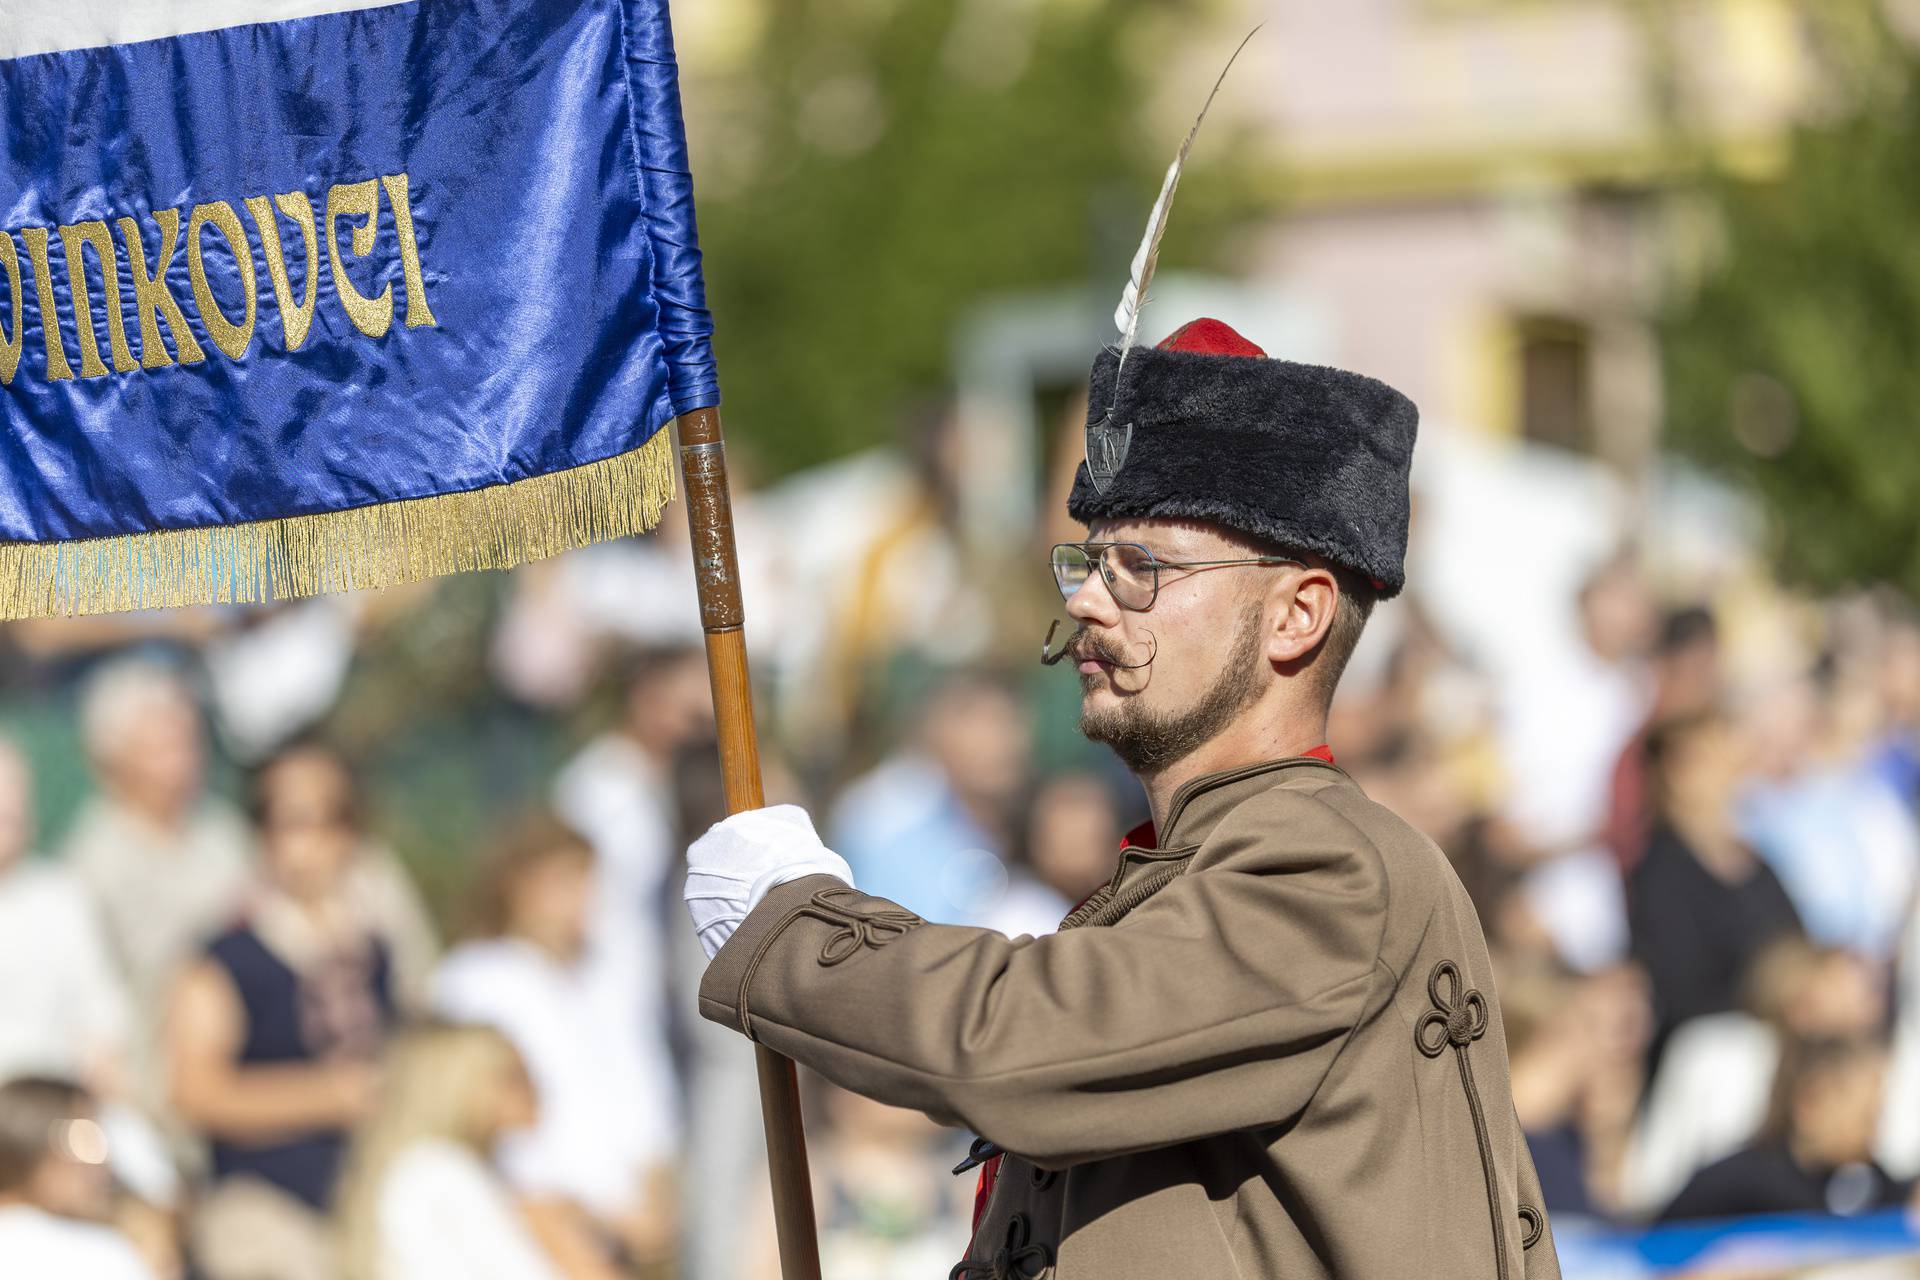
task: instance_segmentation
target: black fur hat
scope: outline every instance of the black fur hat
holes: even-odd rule
[[[1413,403],[1388,385],[1364,375],[1270,358],[1220,321],[1198,319],[1155,348],[1129,350],[1114,427],[1133,427],[1123,463],[1100,493],[1082,462],[1067,505],[1075,520],[1172,517],[1209,521],[1287,549],[1312,552],[1368,578],[1384,598],[1402,590],[1409,515],[1408,475],[1419,415]],[[1105,421],[1115,390],[1116,352],[1107,348],[1097,357],[1090,377],[1089,426]]]

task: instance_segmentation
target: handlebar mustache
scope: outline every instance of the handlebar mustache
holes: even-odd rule
[[[1096,658],[1120,670],[1142,669],[1152,664],[1157,653],[1157,639],[1151,631],[1146,632],[1149,644],[1149,652],[1144,661],[1137,663],[1127,663],[1119,660],[1105,643],[1090,636],[1084,627],[1078,628],[1056,651],[1051,645],[1060,623],[1057,619],[1051,623],[1042,644],[1041,664],[1051,666],[1076,653],[1082,658]],[[1085,639],[1085,650],[1079,648],[1080,642]]]

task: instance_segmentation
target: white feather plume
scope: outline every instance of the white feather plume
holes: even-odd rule
[[[1160,244],[1168,222],[1171,206],[1185,162],[1215,97],[1237,57],[1260,28],[1256,26],[1242,41],[1227,61],[1166,173],[1161,190],[1149,217],[1145,235],[1132,260],[1129,279],[1114,317],[1120,335],[1118,372],[1124,365],[1127,352],[1137,341],[1140,312],[1145,301],[1147,288],[1155,272]]]

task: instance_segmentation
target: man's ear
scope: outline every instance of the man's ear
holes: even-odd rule
[[[1294,572],[1275,586],[1271,628],[1267,636],[1266,655],[1275,665],[1296,666],[1314,654],[1331,628],[1339,600],[1339,589],[1333,573],[1327,568],[1309,566]]]

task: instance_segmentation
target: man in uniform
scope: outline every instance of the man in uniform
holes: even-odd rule
[[[1475,911],[1439,848],[1363,794],[1323,746],[1329,700],[1373,602],[1402,588],[1416,408],[1372,378],[1272,359],[1225,325],[1202,319],[1153,349],[1103,353],[1093,366],[1089,425],[1118,424],[1124,443],[1079,472],[1068,506],[1092,540],[1054,549],[1054,569],[1078,629],[1066,646],[1083,683],[1082,732],[1112,747],[1146,788],[1153,820],[1124,843],[1111,879],[1048,937],[1008,939],[990,930],[933,924],[860,891],[797,807],[749,811],[717,825],[689,850],[688,903],[712,960],[701,987],[701,1011],[857,1092],[975,1130],[986,1165],[971,1244],[954,1280],[1138,1280],[1283,1277],[1287,1280],[1528,1280],[1559,1275],[1536,1175],[1514,1112],[1494,978]]]

